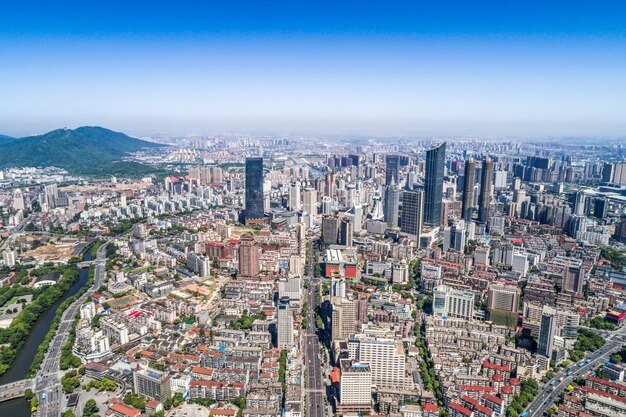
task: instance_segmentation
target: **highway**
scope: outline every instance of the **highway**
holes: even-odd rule
[[[575,378],[589,374],[597,367],[607,361],[611,355],[620,350],[623,345],[626,344],[626,327],[623,327],[606,337],[606,343],[602,348],[595,352],[588,354],[582,362],[590,359],[589,363],[585,363],[582,367],[578,367],[580,362],[572,364],[569,368],[572,372],[571,377],[566,375],[567,369],[561,371],[553,376],[557,381],[554,385],[547,384],[539,386],[539,393],[535,399],[530,403],[526,410],[529,417],[537,417],[542,416],[545,411],[552,406],[555,400],[559,397],[561,393]],[[558,381],[562,376],[564,381],[558,382]]]
[[[61,404],[63,397],[62,388],[60,382],[61,373],[60,366],[60,360],[62,347],[66,342],[74,319],[77,313],[79,308],[85,301],[92,294],[102,285],[106,276],[106,244],[102,244],[98,250],[95,265],[94,283],[82,296],[69,306],[63,314],[57,331],[47,351],[41,366],[37,373],[35,382],[36,392],[39,397],[39,405],[37,411],[38,417],[56,417],[60,415],[62,410]]]
[[[324,396],[326,395],[323,379],[320,351],[320,342],[316,333],[316,325],[315,304],[317,288],[317,280],[310,274],[308,278],[310,284],[307,293],[307,302],[308,306],[307,315],[308,326],[307,326],[304,338],[304,345],[307,380],[305,392],[307,397],[307,417],[325,417],[326,411]],[[313,263],[313,243],[309,241],[309,271],[315,271]]]

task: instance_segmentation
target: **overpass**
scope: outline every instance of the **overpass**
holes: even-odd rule
[[[17,398],[24,396],[24,390],[29,389],[34,390],[35,387],[34,380],[30,379],[24,379],[5,384],[0,386],[0,402],[11,400]]]

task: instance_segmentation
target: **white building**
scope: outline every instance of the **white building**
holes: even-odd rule
[[[446,285],[439,285],[433,289],[433,311],[435,316],[444,317],[451,317],[462,318],[468,320],[472,320],[474,313],[474,293],[469,291],[458,290]]]
[[[370,363],[372,378],[372,384],[378,387],[401,388],[405,387],[405,357],[402,341],[391,339],[365,337],[365,335],[355,335],[349,339],[348,344],[349,354],[349,358],[360,363]]]

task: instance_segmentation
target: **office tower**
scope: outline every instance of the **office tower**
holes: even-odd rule
[[[507,187],[507,172],[498,170],[497,172],[496,170],[494,177],[494,181],[495,189],[502,190],[506,189]]]
[[[356,201],[356,188],[355,184],[351,183],[346,185],[346,198],[345,207],[349,209],[353,207],[355,205]]]
[[[587,198],[587,197],[584,191],[578,191],[575,195],[574,208],[573,213],[580,216],[585,215],[585,209]]]
[[[334,198],[335,190],[335,176],[334,172],[328,172],[325,177],[325,190],[326,196],[330,197],[331,199]]]
[[[465,164],[464,179],[464,185],[462,201],[462,219],[466,221],[471,221],[472,217],[472,213],[474,196],[475,176],[476,166],[476,161],[471,158],[466,160]]]
[[[290,186],[289,191],[289,210],[296,211],[300,210],[301,206],[300,193],[300,181],[293,181]]]
[[[313,216],[317,215],[318,211],[317,192],[314,188],[310,187],[306,187],[304,191],[303,196],[303,210]]]
[[[361,232],[363,227],[362,223],[363,217],[363,207],[361,204],[357,204],[352,207],[351,212],[353,215],[353,232],[357,234]]]
[[[264,179],[263,162],[263,158],[259,157],[253,157],[251,158],[246,158],[245,165],[245,221],[261,219],[264,217],[263,186]]]
[[[451,249],[459,252],[464,253],[465,248],[466,232],[466,227],[465,222],[462,220],[444,229],[444,237],[443,248],[445,252]]]
[[[424,207],[424,192],[421,190],[412,190],[402,192],[402,214],[401,231],[410,235],[416,240],[419,241],[419,239],[423,225]]]
[[[392,183],[386,187],[385,195],[384,216],[385,220],[389,228],[394,228],[398,227],[399,203],[399,190],[397,184]]]
[[[392,263],[391,276],[392,283],[395,284],[404,285],[408,283],[409,277],[409,272],[408,265],[405,259]]]
[[[431,149],[426,152],[425,192],[424,215],[424,224],[431,226],[439,226],[441,222],[441,211],[443,188],[443,181],[445,165],[445,154],[446,142],[443,143]]]
[[[238,251],[238,264],[239,266],[238,277],[247,278],[256,278],[258,275],[259,264],[258,255],[258,246],[254,236],[250,234],[245,234],[240,239]]]
[[[605,198],[599,198],[595,200],[594,205],[594,215],[595,217],[600,219],[604,219],[607,217],[608,213],[608,200]]]
[[[49,210],[52,209],[56,208],[57,204],[56,203],[58,196],[57,184],[50,184],[45,186],[44,190],[45,196],[45,203],[46,203]]]
[[[372,384],[378,387],[391,388],[404,388],[405,384],[405,358],[403,345],[400,340],[368,337],[364,335],[356,335],[350,337],[348,341],[349,358],[357,362],[370,364],[372,375]]]
[[[462,318],[468,320],[472,320],[474,313],[474,293],[470,291],[458,290],[446,285],[439,285],[433,289],[433,311],[435,316],[444,317],[451,317]]]
[[[15,252],[10,250],[6,250],[8,251],[3,252],[3,261],[5,265],[11,268],[11,267],[15,266],[16,260]]]
[[[347,218],[343,218],[340,223],[340,227],[339,231],[338,242],[340,245],[344,245],[348,247],[353,247],[353,224],[351,220]]]
[[[327,215],[331,214],[332,212],[332,199],[327,196],[323,196],[321,206],[322,210],[322,214]]]
[[[488,310],[499,310],[513,312],[517,312],[521,295],[521,291],[519,287],[512,285],[494,283],[489,285],[488,296]]]
[[[554,346],[554,337],[556,333],[556,310],[549,306],[543,306],[539,334],[537,350],[537,355],[542,355],[551,359]]]
[[[340,297],[335,297],[331,299],[332,314],[331,317],[331,332],[333,340],[344,339],[356,332],[356,320],[355,301]]]
[[[324,244],[336,244],[338,240],[339,219],[333,215],[324,215],[322,218],[322,222],[321,239]]]
[[[133,375],[135,394],[148,399],[153,399],[162,402],[171,397],[170,376],[166,373],[150,368],[136,370]]]
[[[294,343],[293,312],[289,305],[289,299],[281,299],[279,303],[277,317],[277,344],[280,349],[289,349]]]
[[[519,253],[513,253],[511,260],[511,267],[512,271],[520,273],[520,277],[526,277],[529,267],[528,255],[524,253]]]
[[[583,294],[584,280],[584,270],[579,266],[574,266],[569,265],[565,269],[563,273],[563,283],[562,288],[564,292],[574,294],[579,296]]]
[[[14,190],[13,197],[13,201],[12,206],[14,210],[24,210],[25,208],[25,203],[22,191],[19,188]]]
[[[496,242],[493,246],[493,254],[492,259],[494,266],[506,266],[510,267],[512,265],[513,251],[513,245],[507,242],[503,242],[499,241],[501,242]]]
[[[479,209],[478,222],[485,224],[490,217],[489,213],[489,209],[491,198],[493,175],[493,161],[485,159],[482,164],[481,183],[479,203]]]
[[[372,373],[370,364],[356,362],[350,359],[340,359],[340,379],[339,402],[337,405],[337,414],[341,415],[350,414],[369,415],[371,410]]]
[[[393,183],[397,184],[399,183],[400,163],[400,155],[387,155],[386,160],[385,185],[389,186]]]

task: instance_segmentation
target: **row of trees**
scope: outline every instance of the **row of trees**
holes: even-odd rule
[[[538,391],[538,384],[535,379],[529,378],[531,379],[524,380],[521,384],[521,389],[520,393],[514,395],[510,406],[508,407],[507,412],[510,417],[518,417],[528,405],[531,401],[532,402],[537,395]]]

